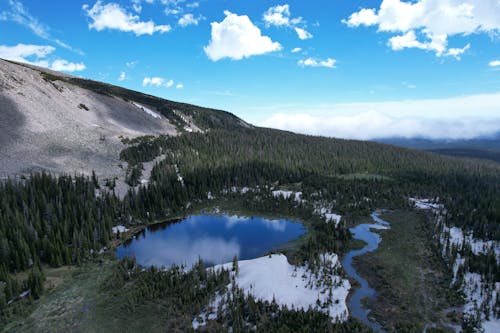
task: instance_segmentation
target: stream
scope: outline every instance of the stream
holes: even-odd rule
[[[368,224],[362,224],[350,229],[354,239],[362,240],[368,244],[360,249],[349,251],[344,258],[342,262],[344,269],[348,276],[356,280],[361,285],[354,292],[349,300],[348,305],[351,315],[367,325],[377,332],[385,332],[379,324],[368,319],[369,310],[363,308],[361,301],[365,298],[371,299],[376,295],[376,291],[370,287],[367,281],[358,274],[352,263],[354,257],[376,250],[382,238],[376,233],[372,232],[371,229],[388,229],[390,225],[389,223],[379,218],[377,215],[380,211],[376,211],[371,214],[374,223]]]

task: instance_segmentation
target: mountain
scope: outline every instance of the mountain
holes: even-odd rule
[[[376,140],[378,142],[389,144],[397,146],[423,150],[440,154],[445,155],[470,158],[484,159],[493,161],[500,162],[500,133],[489,137],[470,139],[458,139],[454,140],[413,138],[387,138]]]
[[[25,175],[35,172],[44,171],[60,174],[77,172],[89,175],[93,171],[101,178],[123,178],[125,171],[124,162],[120,160],[120,151],[126,147],[122,140],[149,135],[165,135],[174,136],[184,132],[197,132],[220,127],[229,128],[252,127],[231,113],[166,100],[115,86],[72,76],[25,64],[17,63],[0,59],[0,161],[0,176]]]
[[[216,273],[205,270],[202,262],[189,272],[175,267],[167,270],[143,269],[132,259],[116,260],[115,249],[149,225],[207,212],[286,218],[303,223],[308,234],[287,246],[282,267],[308,265],[315,274],[326,270],[325,256],[339,258],[360,245],[352,241],[351,226],[365,223],[371,212],[391,211],[390,228],[383,232],[382,252],[376,252],[361,272],[378,292],[376,303],[367,304],[387,331],[421,331],[430,326],[442,327],[451,320],[470,332],[488,318],[498,318],[498,282],[500,275],[500,164],[489,161],[458,158],[373,142],[316,137],[251,126],[230,113],[167,100],[114,86],[29,66],[0,60],[0,172],[10,179],[0,180],[0,331],[68,331],[77,327],[82,331],[192,331],[195,320],[205,317],[207,332],[220,332],[234,326],[234,331],[290,331],[287,327],[298,327],[300,332],[368,332],[361,322],[351,318],[344,323],[315,309],[305,310],[281,308],[231,287],[229,271]],[[215,319],[205,315],[213,299],[227,299]],[[326,305],[342,303],[332,295]],[[334,282],[328,278],[322,282],[332,286]],[[299,279],[304,276],[289,268]]]

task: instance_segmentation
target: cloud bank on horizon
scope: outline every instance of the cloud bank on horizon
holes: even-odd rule
[[[55,70],[74,73],[167,98],[231,111],[243,118],[262,125],[311,134],[368,139],[384,135],[409,137],[416,136],[452,138],[482,136],[499,131],[500,115],[500,0],[393,0],[330,2],[315,6],[299,0],[263,2],[210,2],[203,0],[84,0],[65,2],[58,0],[47,4],[17,0],[5,0],[0,5],[0,29],[7,32],[0,43],[0,58],[23,62]],[[272,108],[276,103],[292,107]]]
[[[410,138],[447,139],[470,139],[480,137],[489,137],[500,134],[500,114],[497,109],[500,104],[500,93],[494,94],[467,96],[435,100],[416,100],[392,102],[360,103],[353,103],[304,107],[304,111],[297,111],[297,107],[283,106],[288,112],[281,110],[274,111],[271,116],[256,122],[260,126],[280,129],[298,133],[342,138],[367,140],[393,137]],[[482,105],[481,109],[475,108],[478,103]],[[476,110],[474,114],[469,113],[472,108]]]

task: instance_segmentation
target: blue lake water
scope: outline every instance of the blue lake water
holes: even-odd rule
[[[302,224],[283,219],[279,220],[272,220],[256,217],[245,217],[218,215],[202,215],[198,216],[192,216],[174,223],[154,225],[147,228],[133,239],[117,249],[116,254],[118,258],[135,256],[138,264],[145,266],[169,267],[174,264],[189,267],[198,262],[199,257],[208,265],[213,265],[231,262],[235,255],[241,260],[257,258],[264,255],[277,246],[295,239],[306,232]]]
[[[362,240],[368,244],[361,249],[351,251],[347,253],[342,262],[343,267],[347,274],[358,282],[360,285],[349,299],[348,305],[351,315],[369,326],[376,332],[385,332],[378,323],[371,321],[368,317],[369,311],[362,307],[361,300],[365,298],[372,298],[376,295],[376,291],[372,288],[371,288],[366,280],[358,274],[352,264],[353,258],[364,254],[376,250],[382,239],[377,233],[370,231],[373,229],[387,229],[391,225],[377,216],[377,212],[373,212],[371,216],[375,223],[371,224],[362,224],[350,229],[354,239]]]

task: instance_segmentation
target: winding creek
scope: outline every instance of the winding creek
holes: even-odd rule
[[[357,273],[356,269],[352,265],[354,257],[359,256],[377,249],[380,242],[381,242],[381,238],[378,234],[371,231],[373,229],[388,229],[390,224],[376,216],[379,212],[375,211],[370,215],[375,223],[367,224],[362,224],[350,229],[354,239],[362,240],[368,244],[361,249],[353,250],[347,253],[342,262],[345,272],[352,278],[357,281],[360,285],[354,292],[349,300],[348,305],[351,315],[369,326],[377,332],[385,332],[379,324],[368,319],[369,310],[363,308],[361,301],[365,298],[371,298],[376,295],[376,291],[369,286],[368,282]]]

